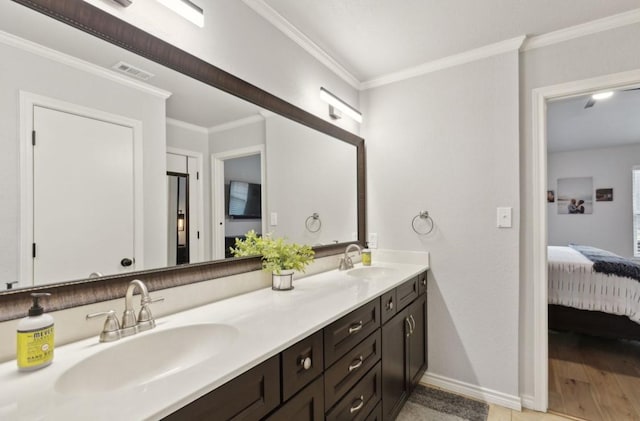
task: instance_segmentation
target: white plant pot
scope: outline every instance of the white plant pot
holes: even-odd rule
[[[272,290],[280,290],[282,291],[291,290],[295,287],[292,286],[294,270],[282,270],[280,274],[272,273]]]

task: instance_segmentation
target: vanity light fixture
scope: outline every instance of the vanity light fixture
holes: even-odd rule
[[[156,0],[160,3],[191,22],[200,27],[204,27],[204,16],[203,9],[198,6],[192,2],[188,0]]]
[[[359,123],[363,122],[362,121],[362,114],[357,110],[343,101],[339,98],[327,90],[321,86],[320,93],[320,98],[329,104],[329,113],[331,117],[335,119],[340,118],[340,114],[335,111],[340,111],[353,119]]]
[[[178,211],[177,220],[177,227],[178,231],[184,231],[185,229],[185,214],[180,210]]]
[[[605,91],[607,92],[602,92],[591,95],[594,100],[602,100],[610,98],[613,94],[613,91]]]

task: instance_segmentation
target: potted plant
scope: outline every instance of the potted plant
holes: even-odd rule
[[[296,271],[304,272],[305,267],[313,261],[315,253],[310,246],[286,242],[283,238],[272,238],[270,233],[261,237],[257,235],[255,231],[251,230],[246,234],[246,238],[243,240],[236,238],[235,243],[235,247],[230,248],[231,253],[237,257],[256,256],[261,256],[263,270],[272,272],[272,289],[277,290],[288,290],[293,289],[292,282],[293,273]]]

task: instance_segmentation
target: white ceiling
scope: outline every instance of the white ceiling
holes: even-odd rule
[[[631,10],[640,8],[640,0],[278,0],[244,0],[247,4],[264,2],[310,39],[361,82],[367,81],[425,63],[523,35],[535,36]]]
[[[599,101],[591,108],[584,108],[590,96],[581,96],[548,103],[547,113],[548,121],[547,135],[548,141],[548,152],[556,152],[620,146],[640,143],[640,89],[616,91],[611,98]]]

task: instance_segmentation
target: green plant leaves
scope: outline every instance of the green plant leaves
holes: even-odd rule
[[[236,257],[257,256],[262,256],[262,265],[264,270],[279,274],[284,270],[294,270],[304,272],[304,268],[313,261],[315,253],[309,245],[300,245],[293,243],[288,243],[282,238],[273,239],[270,234],[261,237],[256,234],[253,229],[246,234],[246,240],[241,240],[236,237],[235,247],[230,248],[231,253]]]

